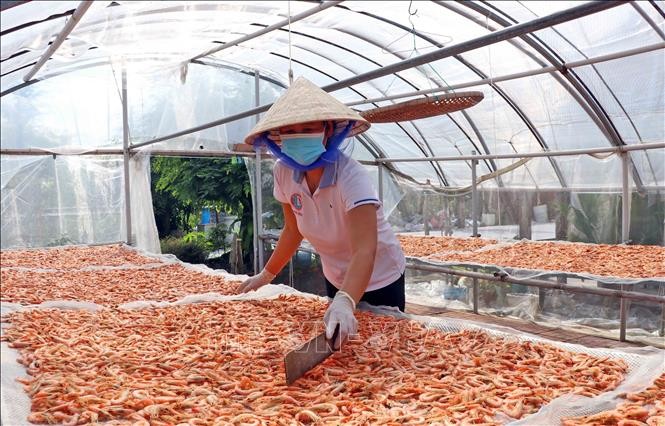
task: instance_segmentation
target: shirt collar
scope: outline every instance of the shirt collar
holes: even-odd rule
[[[337,168],[338,160],[333,163],[328,163],[324,166],[324,170],[318,187],[322,189],[336,184],[337,176]],[[293,169],[293,178],[296,183],[300,184],[305,176],[305,172]]]

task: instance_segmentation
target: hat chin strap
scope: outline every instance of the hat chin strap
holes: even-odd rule
[[[270,132],[265,132],[255,139],[254,146],[256,151],[263,145],[267,146],[273,155],[277,157],[281,160],[289,167],[296,170],[304,172],[325,166],[327,164],[336,162],[338,158],[340,145],[353,127],[355,121],[350,121],[342,131],[328,138],[328,143],[325,152],[315,161],[312,164],[305,166],[298,163],[283,153],[278,145],[267,137]]]

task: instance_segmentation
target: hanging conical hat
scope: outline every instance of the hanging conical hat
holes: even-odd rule
[[[355,121],[354,126],[349,133],[348,137],[362,133],[370,127],[370,123],[354,111],[303,77],[299,77],[277,100],[245,138],[245,143],[253,144],[256,137],[267,131],[273,131],[285,126],[316,121],[332,121],[341,122],[351,120]]]

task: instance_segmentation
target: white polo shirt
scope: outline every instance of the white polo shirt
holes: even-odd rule
[[[399,243],[383,213],[383,209],[366,170],[356,161],[340,152],[338,161],[325,166],[318,190],[311,196],[303,172],[291,169],[278,160],[274,168],[274,197],[282,203],[289,204],[296,218],[298,229],[304,238],[310,242],[320,256],[325,277],[338,288],[342,285],[351,260],[351,239],[348,212],[355,207],[366,204],[376,204],[378,232],[377,248],[373,271],[366,292],[385,287],[399,278],[405,269],[405,258]]]

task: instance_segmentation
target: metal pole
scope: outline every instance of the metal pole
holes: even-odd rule
[[[513,80],[543,74],[557,72],[561,70],[569,69],[623,58],[662,49],[665,48],[665,42],[660,42],[651,45],[614,53],[566,63],[562,63],[561,67],[549,66],[527,71],[489,78],[481,79],[465,83],[454,84],[450,86],[419,90],[387,96],[374,98],[364,99],[352,102],[346,103],[347,106],[351,106],[388,101],[409,97],[445,92],[483,85]]]
[[[625,145],[616,147],[596,148],[573,150],[550,151],[526,153],[500,154],[488,154],[472,156],[409,157],[401,158],[378,158],[373,161],[359,160],[361,164],[373,165],[398,162],[441,161],[467,161],[472,160],[529,158],[584,155],[591,154],[637,151],[642,151],[665,148],[665,143],[646,143],[648,144]],[[69,153],[65,151],[50,150],[41,148],[0,148],[0,155],[123,155],[123,149],[95,149],[84,151],[78,151]],[[215,157],[233,156],[248,157],[254,157],[255,153],[250,151],[246,152],[193,150],[153,150],[150,155],[169,156]],[[131,151],[141,144],[134,144],[129,147]],[[264,153],[267,158],[271,156]]]
[[[239,38],[214,48],[195,56],[188,61],[196,60],[239,44],[278,29],[290,23],[294,23],[324,10],[342,3],[342,1],[334,1],[322,2],[317,6],[301,13],[273,24],[255,32]]]
[[[630,162],[629,153],[625,152],[621,152],[622,170],[622,243],[626,244],[629,242],[630,222],[630,208],[631,198],[629,187],[629,172]]]
[[[409,162],[454,161],[461,161],[493,159],[530,158],[557,156],[569,156],[619,152],[624,152],[638,150],[661,149],[665,148],[665,143],[648,143],[650,144],[626,145],[613,147],[599,148],[593,148],[574,150],[549,151],[525,153],[501,154],[492,154],[457,156],[414,157],[392,158],[376,158],[375,161],[379,163]]]
[[[659,336],[661,337],[665,337],[665,305],[664,303],[661,307],[661,323],[659,331]],[[658,290],[658,295],[662,295],[661,296],[665,295],[665,284],[660,284]]]
[[[477,183],[476,185],[477,177],[477,166],[478,162],[475,158],[471,160],[472,162],[472,186],[471,190],[472,204],[472,237],[478,237],[478,202]],[[474,149],[472,152],[472,156],[476,156],[476,152]]]
[[[256,187],[256,224],[255,233],[258,244],[257,250],[258,260],[257,270],[261,270],[264,266],[264,259],[263,242],[257,237],[263,232],[262,215],[262,185],[261,162],[261,151],[260,147],[256,151],[255,161],[256,163],[255,173]],[[260,105],[260,75],[258,69],[255,73],[255,104]],[[260,116],[258,113],[255,117],[255,121],[258,123]]]
[[[378,158],[373,161],[359,160],[361,164],[373,165],[398,162],[443,161],[467,161],[472,160],[529,158],[584,155],[591,154],[642,151],[665,148],[664,142],[601,148],[593,148],[574,150],[550,151],[526,153],[500,154],[487,154],[472,156],[409,157],[401,158]],[[96,149],[69,153],[65,151],[59,151],[40,148],[0,148],[0,155],[119,155],[124,152],[120,149]],[[153,150],[150,155],[169,156],[215,157],[231,156],[250,157],[256,156],[254,152],[213,151],[199,150]],[[130,146],[130,150],[140,146],[142,144],[134,144]],[[264,156],[270,157],[270,155],[264,153]]]
[[[220,157],[224,158],[241,157],[252,159],[254,159],[256,154],[253,150],[249,152],[220,151],[192,150],[152,150],[149,152],[151,156],[176,157],[210,158],[211,157],[219,158]],[[266,157],[265,152],[262,157]]]
[[[129,143],[128,101],[127,100],[127,82],[126,69],[123,64],[122,75],[122,109],[123,131],[123,155],[124,177],[125,212],[126,226],[126,243],[130,246],[132,243],[132,231],[131,208],[130,180],[129,167],[130,156]]]
[[[478,314],[479,310],[479,287],[478,278],[474,277],[473,279],[472,277],[473,291],[473,312],[474,314]],[[476,267],[472,267],[473,272],[477,272],[477,268]]]
[[[378,194],[379,200],[383,203],[384,198],[383,177],[383,168],[386,167],[379,163],[378,168]]]
[[[526,34],[606,10],[626,3],[626,1],[613,1],[607,0],[590,2],[549,15],[493,32],[487,35],[453,45],[441,48],[428,53],[392,64],[383,66],[371,71],[321,87],[325,92],[331,92],[418,66],[480,48]],[[134,145],[134,147],[141,147],[199,131],[257,114],[268,110],[273,104],[267,104],[262,106],[195,127]]]
[[[294,286],[294,273],[293,260],[293,256],[292,256],[289,261],[289,267],[288,271],[289,275],[289,286],[293,288]],[[296,252],[294,256],[297,256],[298,250],[296,250]]]
[[[424,229],[424,233],[427,237],[429,234],[429,224],[428,203],[428,199],[427,195],[428,195],[427,191],[423,191],[423,213]],[[428,185],[429,184],[429,180],[427,180]]]
[[[40,148],[23,148],[19,149],[7,148],[2,148],[0,151],[0,155],[9,155],[32,156],[39,156],[44,155],[48,156],[57,155],[124,155],[124,149],[96,149],[85,151],[80,151],[69,153],[65,151],[57,151]]]
[[[659,36],[661,39],[665,40],[665,34],[658,26],[649,16],[639,5],[639,4],[631,0],[630,4],[642,17]]]
[[[395,162],[444,161],[466,161],[470,160],[530,158],[553,156],[566,156],[635,151],[642,151],[665,148],[665,143],[647,143],[649,144],[626,145],[618,147],[596,148],[573,150],[551,151],[528,153],[500,154],[491,154],[471,156],[443,157],[388,158],[378,158],[374,161],[358,160],[363,165],[376,165]],[[0,148],[0,155],[24,155],[28,156],[47,155],[123,155],[123,149],[95,149],[84,151],[70,152],[37,148]],[[255,153],[251,151],[247,152],[191,150],[154,150],[149,153],[154,156],[201,157],[255,157]],[[264,153],[262,156],[272,158],[270,154]],[[557,190],[572,190],[569,188],[557,188]],[[658,186],[650,186],[649,188],[662,189]],[[500,191],[505,188],[497,188],[492,191]],[[607,189],[598,187],[599,191]],[[130,145],[130,150],[136,145]]]
[[[92,0],[87,0],[81,2],[77,7],[73,14],[66,23],[63,29],[45,52],[41,56],[37,63],[32,68],[28,73],[23,76],[24,83],[32,79],[41,68],[50,58],[66,39],[92,4]]]
[[[620,326],[619,341],[626,341],[626,335],[627,321],[629,306],[630,301],[624,298],[620,298]],[[622,292],[624,290],[624,286],[622,283],[621,288]]]

